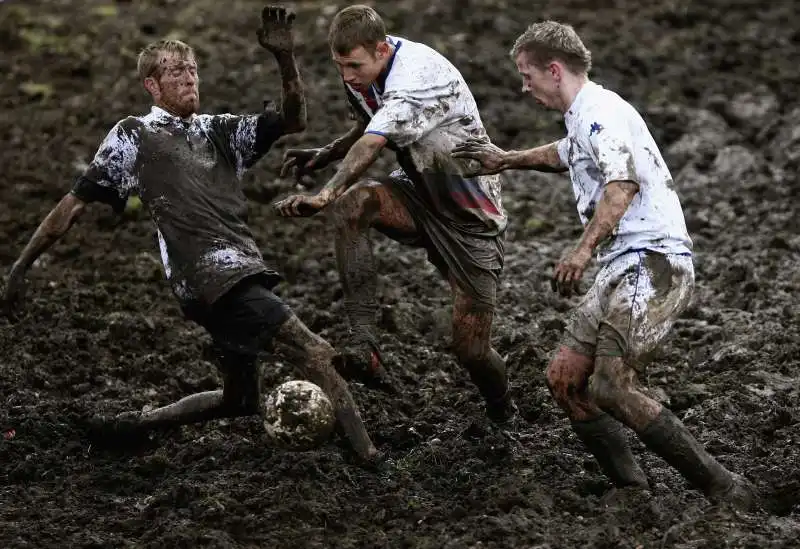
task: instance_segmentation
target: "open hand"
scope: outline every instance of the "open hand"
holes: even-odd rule
[[[330,153],[328,149],[324,148],[316,148],[314,149],[288,149],[284,154],[280,177],[286,177],[293,169],[294,171],[296,180],[301,180],[304,176],[309,175],[314,171],[322,169],[330,163]]]
[[[504,163],[506,152],[486,139],[470,138],[454,147],[451,152],[451,157],[469,160],[473,160],[479,162],[481,167],[474,170],[470,173],[464,174],[468,177],[482,175],[492,175],[500,172],[505,169]]]
[[[315,195],[292,195],[284,199],[273,204],[273,207],[279,215],[286,217],[309,217],[314,215],[328,204],[329,201],[324,194],[320,193]]]
[[[292,52],[294,47],[292,27],[296,14],[284,7],[280,6],[265,6],[262,11],[262,22],[261,27],[257,32],[259,42],[262,47],[275,54]]]
[[[556,265],[551,283],[552,289],[565,297],[570,297],[571,295],[579,293],[579,288],[581,279],[591,259],[591,250],[578,246],[567,251]]]

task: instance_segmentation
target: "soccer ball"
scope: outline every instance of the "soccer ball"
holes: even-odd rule
[[[292,380],[279,385],[266,396],[264,410],[264,425],[267,435],[276,446],[290,450],[308,450],[318,447],[331,437],[335,424],[334,408],[330,400],[320,387],[310,382],[301,380]]]

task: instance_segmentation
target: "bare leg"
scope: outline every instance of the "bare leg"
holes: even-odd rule
[[[596,358],[594,372],[589,380],[589,393],[598,406],[635,431],[640,432],[658,416],[662,410],[662,405],[649,397],[639,390],[638,383],[638,373],[631,367],[626,365],[622,357],[602,356]]]
[[[177,426],[229,417],[238,417],[258,414],[261,410],[261,370],[255,357],[250,357],[235,353],[227,353],[219,349],[215,349],[218,363],[223,379],[223,389],[199,393],[187,396],[176,402],[150,411],[122,414],[119,419],[135,419],[140,427],[152,429]]]
[[[319,336],[308,329],[296,316],[292,315],[282,326],[276,336],[276,341],[288,346],[297,357],[296,366],[301,376],[320,386],[334,405],[337,419],[351,445],[360,458],[369,461],[378,453],[367,432],[345,380],[333,369],[332,360],[337,355],[332,346]]]
[[[562,346],[549,365],[546,371],[547,385],[557,403],[567,414],[570,419],[573,430],[598,462],[602,470],[616,486],[648,486],[647,478],[634,457],[622,425],[599,408],[590,398],[588,391],[588,380],[594,369],[593,358]]]
[[[335,246],[338,271],[343,284],[345,311],[351,328],[351,340],[343,352],[356,370],[362,370],[369,376],[382,370],[375,331],[375,316],[377,308],[377,281],[370,232],[373,227],[387,234],[414,234],[416,230],[413,220],[403,204],[398,201],[384,185],[374,181],[363,181],[353,186],[333,204],[332,214],[336,232]]]
[[[644,444],[677,470],[696,488],[713,500],[724,500],[746,509],[753,507],[756,502],[756,497],[750,485],[742,478],[730,472],[705,450],[678,418],[667,409],[637,390],[637,372],[619,357],[598,357],[589,384],[590,394],[601,408],[635,430]]]
[[[510,419],[516,414],[516,408],[510,395],[505,364],[502,358],[491,346],[491,330],[494,313],[492,309],[477,303],[473,298],[458,287],[455,283],[451,282],[454,294],[453,317],[453,349],[459,362],[467,371],[486,402],[487,414],[493,421],[501,423]]]

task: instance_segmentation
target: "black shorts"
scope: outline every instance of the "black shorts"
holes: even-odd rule
[[[204,327],[212,337],[213,347],[219,361],[219,367],[224,371],[230,368],[242,368],[248,365],[255,365],[259,353],[269,348],[274,337],[282,325],[291,315],[291,309],[277,296],[271,291],[272,283],[265,277],[255,275],[243,279],[210,306],[194,303],[183,304],[182,308],[186,317]]]

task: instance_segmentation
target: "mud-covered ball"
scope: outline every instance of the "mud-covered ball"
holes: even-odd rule
[[[334,406],[319,386],[305,380],[292,380],[279,385],[266,396],[264,410],[264,427],[269,438],[276,446],[291,450],[309,450],[320,446],[330,438],[335,426]]]

